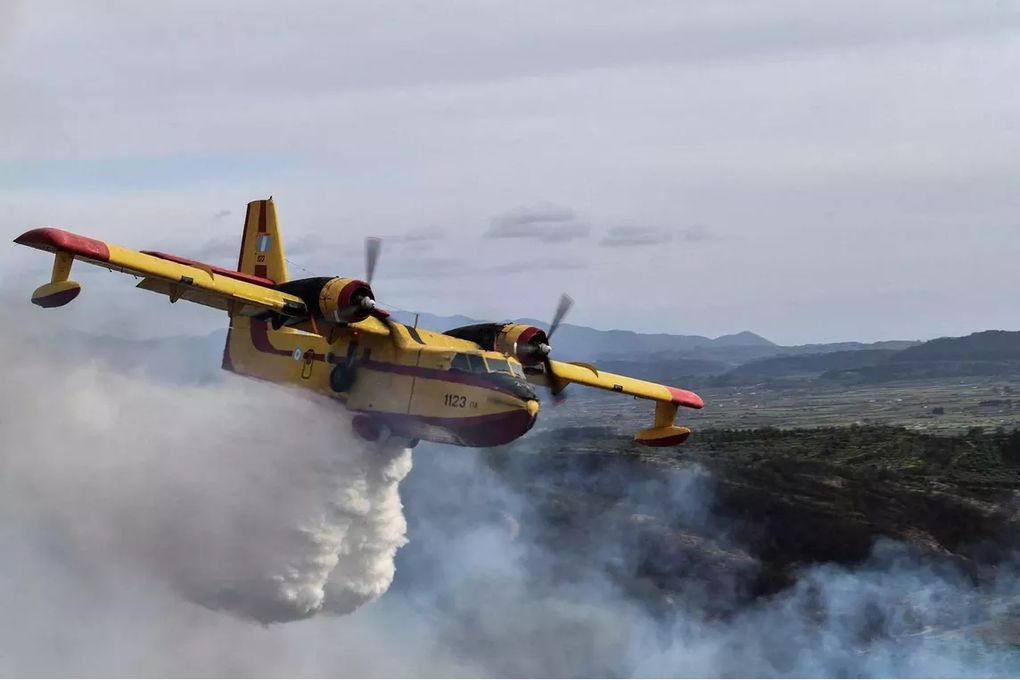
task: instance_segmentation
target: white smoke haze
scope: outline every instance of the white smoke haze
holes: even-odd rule
[[[2,508],[6,516],[23,516],[68,540],[85,565],[118,556],[141,572],[157,576],[189,600],[268,622],[303,618],[324,609],[346,614],[384,593],[393,579],[393,557],[406,538],[397,486],[410,469],[409,450],[371,451],[351,437],[348,417],[333,404],[316,396],[229,376],[216,385],[200,387],[167,386],[111,372],[95,363],[75,366],[4,339],[0,351],[19,358],[6,374],[0,434],[2,449]]]
[[[369,455],[351,439],[347,416],[334,404],[300,392],[230,376],[203,386],[175,385],[111,370],[111,365],[66,361],[58,350],[25,340],[11,331],[15,316],[6,314],[0,348],[9,358],[0,395],[0,675],[509,676],[1009,676],[1020,671],[1016,651],[974,635],[993,609],[1008,612],[1017,605],[1014,567],[1000,567],[998,577],[980,586],[960,571],[891,543],[879,543],[872,558],[860,567],[806,566],[792,588],[749,605],[733,606],[758,564],[746,554],[727,587],[705,585],[710,565],[673,562],[664,566],[684,574],[683,586],[667,599],[639,587],[636,528],[657,520],[700,530],[732,553],[735,546],[725,519],[712,515],[713,476],[697,466],[633,479],[622,468],[592,469],[576,455],[547,474],[531,455],[496,463],[475,451],[421,445],[413,472],[408,451]],[[624,500],[600,516],[557,515],[575,499],[551,482],[558,475],[580,494],[621,486]],[[530,471],[526,490],[508,482],[516,468]],[[581,522],[574,532],[562,533],[561,521]]]

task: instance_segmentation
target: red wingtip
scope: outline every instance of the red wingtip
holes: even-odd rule
[[[683,406],[695,409],[700,409],[704,407],[704,401],[700,396],[693,392],[677,388],[667,386],[666,388],[671,394],[673,403]]]
[[[15,243],[49,251],[63,251],[87,259],[103,262],[109,262],[109,249],[106,243],[59,229],[51,227],[43,227],[28,231],[14,239]]]

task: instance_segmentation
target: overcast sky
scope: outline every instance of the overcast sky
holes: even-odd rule
[[[1020,2],[600,2],[258,3],[0,2],[0,236],[8,240],[31,226],[52,224],[136,248],[158,247],[232,264],[246,200],[275,195],[291,259],[314,274],[363,275],[362,239],[369,234],[387,238],[375,285],[379,299],[393,307],[483,318],[548,317],[561,290],[578,299],[570,321],[598,327],[715,335],[749,329],[782,343],[929,337],[993,328],[1020,329],[1020,190]],[[219,313],[177,305],[131,288],[130,278],[75,271],[86,292],[65,314],[72,325],[157,334],[211,330],[225,325]],[[5,293],[25,296],[47,277],[50,260],[28,249],[0,245],[0,278]]]

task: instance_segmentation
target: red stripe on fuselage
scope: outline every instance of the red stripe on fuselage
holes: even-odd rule
[[[268,334],[268,325],[266,321],[250,320],[250,337],[255,350],[266,353],[283,356],[292,356],[292,351],[276,348],[272,343]]]
[[[407,437],[471,447],[486,447],[502,445],[511,442],[529,431],[535,422],[535,417],[522,408],[501,413],[476,416],[446,417],[424,416],[374,412],[364,412],[370,418],[386,425],[396,434]]]

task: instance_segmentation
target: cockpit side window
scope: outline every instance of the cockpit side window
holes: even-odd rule
[[[487,357],[486,360],[490,372],[497,372],[511,374],[510,364],[505,359],[499,358]]]
[[[487,371],[485,365],[484,360],[481,356],[477,355],[461,353],[456,353],[451,360],[451,369],[467,372],[486,373]]]

